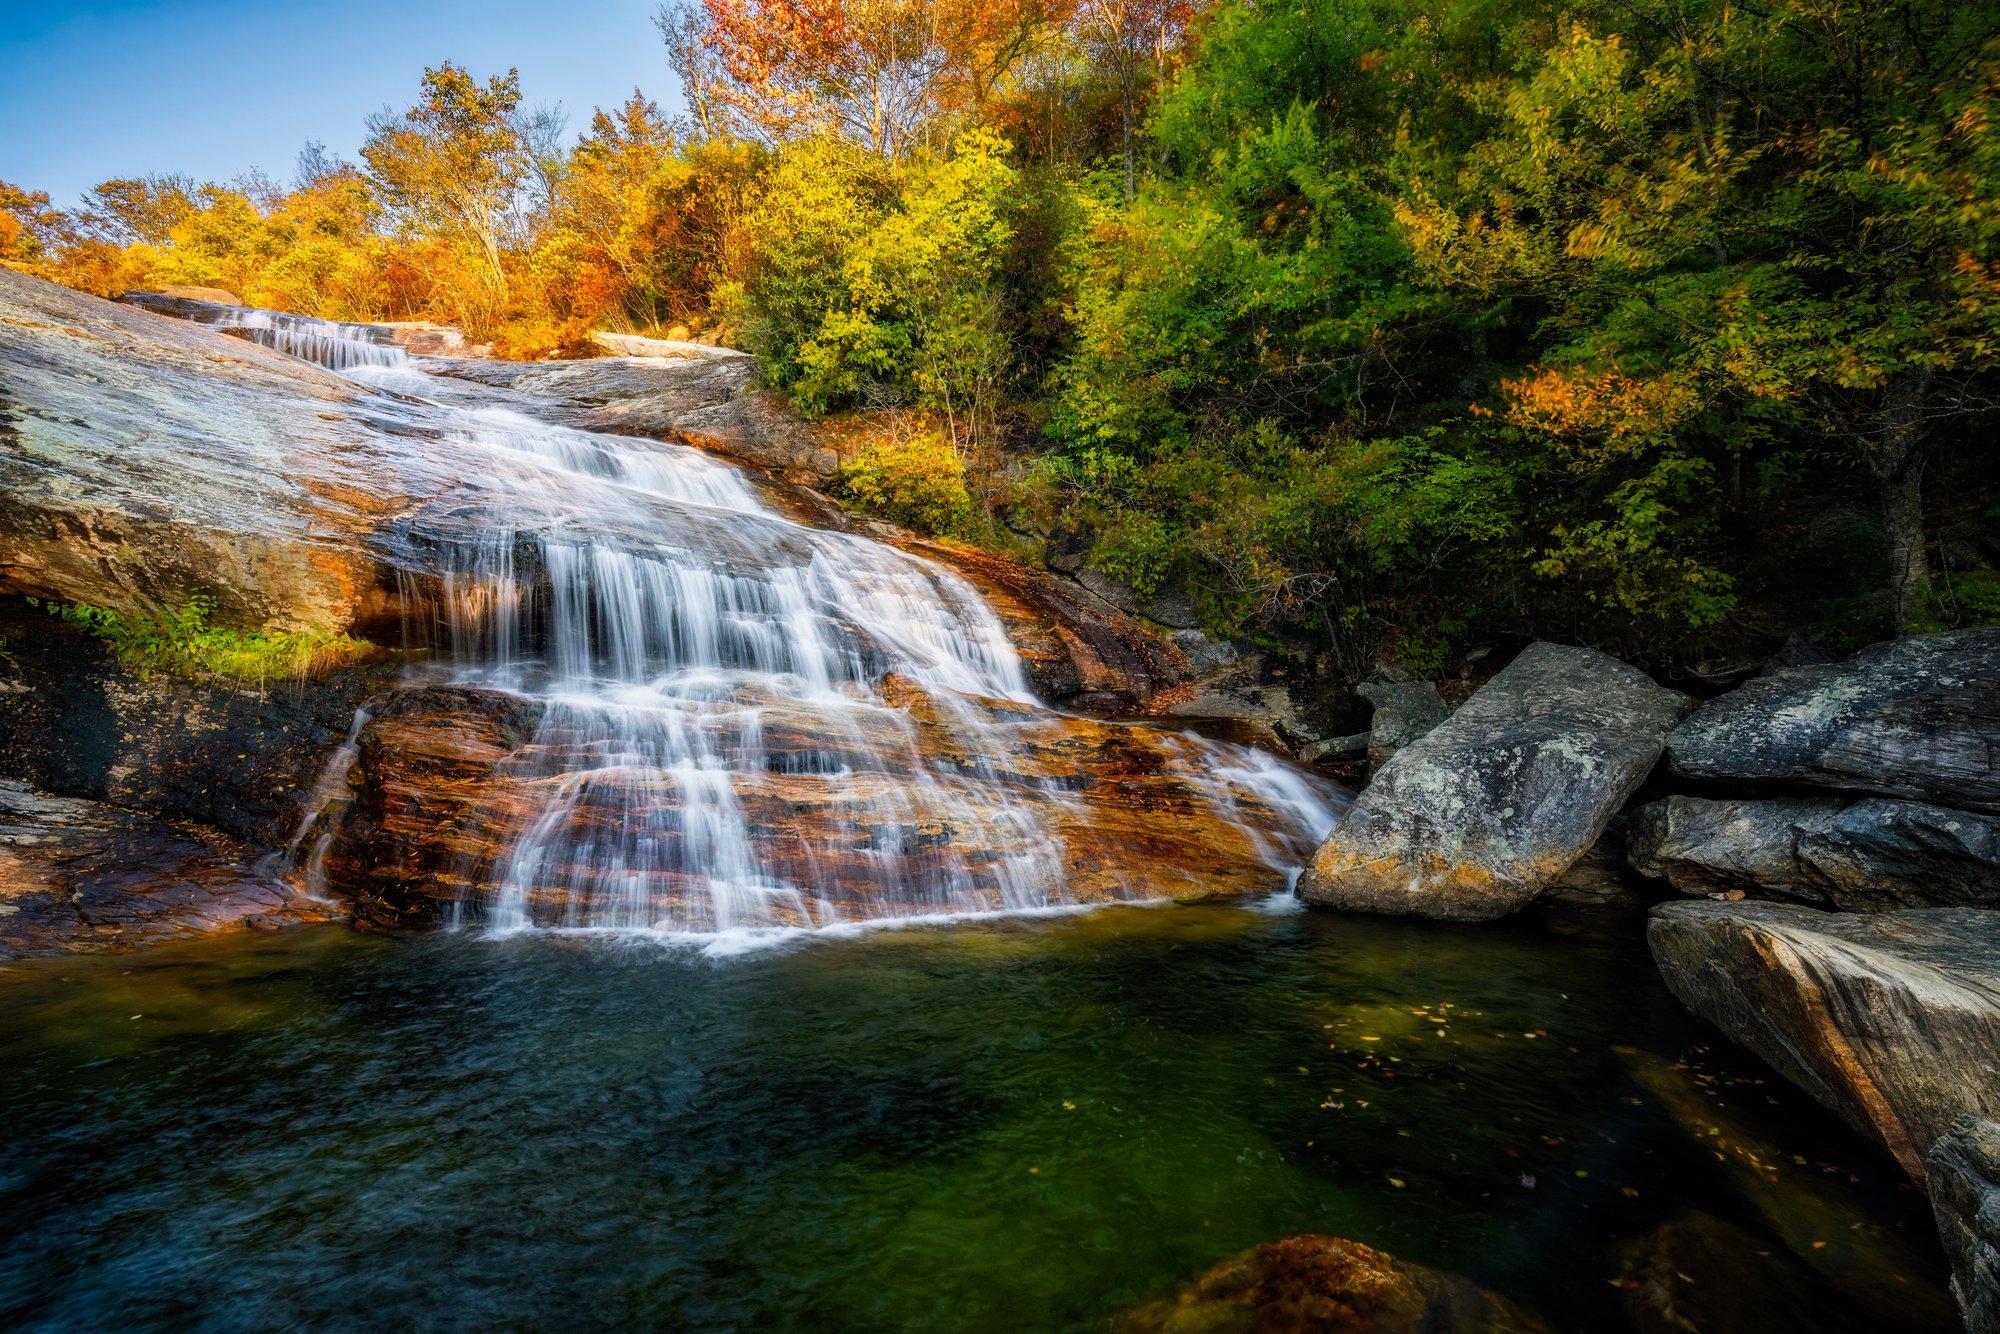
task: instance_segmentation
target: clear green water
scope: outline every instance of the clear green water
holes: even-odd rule
[[[1469,928],[1220,908],[1121,909],[1080,917],[880,933],[725,960],[576,940],[365,937],[338,927],[219,939],[122,958],[44,962],[0,976],[0,1326],[38,1328],[582,1328],[616,1326],[842,1330],[1093,1329],[1249,1245],[1303,1231],[1334,1232],[1476,1278],[1569,1329],[1630,1329],[1625,1255],[1636,1240],[1692,1207],[1732,1222],[1754,1240],[1745,1275],[1691,1275],[1773,1328],[1882,1330],[1952,1327],[1924,1202],[1858,1139],[1684,1016],[1656,981],[1633,918],[1589,914]]]

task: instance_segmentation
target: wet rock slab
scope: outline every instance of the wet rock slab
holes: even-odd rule
[[[1117,1334],[1313,1334],[1335,1330],[1374,1334],[1422,1334],[1427,1331],[1484,1332],[1488,1334],[1542,1334],[1551,1328],[1538,1317],[1463,1277],[1434,1271],[1354,1241],[1332,1236],[1302,1235],[1259,1246],[1215,1267],[1178,1296],[1125,1314],[1112,1323]]]
[[[0,780],[0,959],[119,950],[165,939],[324,918],[324,908],[306,901],[278,876],[256,869],[250,850],[217,834],[175,826],[88,801],[48,796],[10,780]]]
[[[1800,906],[1770,903],[1676,902],[1655,907],[1648,926],[1648,944],[1670,989],[1691,1010],[1714,1024],[1871,1138],[1879,1140],[1913,1177],[1923,1178],[1925,1154],[1961,1114],[2000,1117],[2000,911],[1965,908],[1915,909],[1868,915],[1827,913]]]
[[[994,725],[968,733],[959,723],[962,704],[893,675],[881,683],[881,702],[836,713],[771,694],[749,679],[718,704],[705,744],[728,769],[729,794],[768,882],[805,891],[779,925],[818,926],[815,910],[844,920],[1007,907],[1010,891],[1041,901],[1088,903],[1166,897],[1186,900],[1279,891],[1287,862],[1306,853],[1286,835],[1290,817],[1241,792],[1224,810],[1207,797],[1200,753],[1186,739],[1136,726],[1065,717],[993,700]],[[438,685],[404,692],[378,706],[360,735],[351,806],[327,855],[328,883],[354,901],[358,918],[375,926],[427,926],[449,919],[457,905],[484,902],[531,826],[547,850],[527,872],[527,911],[539,923],[592,914],[596,862],[613,854],[636,871],[621,883],[655,921],[711,924],[712,877],[687,870],[702,865],[701,820],[677,779],[626,742],[609,758],[593,717],[508,692]],[[1022,818],[1029,814],[1062,845],[1023,849]],[[1022,883],[1023,852],[1039,853],[1030,883]]]
[[[1531,902],[1599,839],[1614,814],[1651,771],[1668,730],[1682,714],[1683,697],[1659,687],[1637,669],[1587,649],[1536,643],[1491,680],[1447,720],[1395,754],[1370,783],[1316,855],[1299,886],[1307,903],[1350,910],[1475,921],[1503,916]]]

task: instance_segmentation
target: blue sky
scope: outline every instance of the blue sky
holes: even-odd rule
[[[361,141],[364,117],[385,105],[413,101],[422,67],[450,59],[482,76],[518,66],[529,103],[562,103],[574,130],[584,127],[594,106],[621,102],[636,84],[672,111],[679,100],[651,19],[658,0],[324,0],[317,4],[288,0],[120,0],[90,4],[0,2],[0,179],[49,192],[64,206],[101,179],[152,172],[180,172],[202,179],[226,179],[253,167],[288,180],[300,147],[313,138],[350,159]]]

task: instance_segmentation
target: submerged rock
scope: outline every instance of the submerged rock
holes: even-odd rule
[[[2000,1115],[2000,911],[1965,908],[1915,909],[1870,915],[1832,914],[1790,904],[1679,902],[1656,906],[1649,921],[1648,944],[1670,989],[1687,1007],[1748,1048],[1865,1134],[1881,1142],[1912,1177],[1924,1177],[1924,1155],[1960,1114]]]
[[[1674,796],[1635,810],[1631,820],[1631,865],[1642,874],[1666,878],[1678,891],[1693,895],[1742,894],[1790,899],[1821,907],[1866,913],[1904,907],[2000,906],[2000,817],[1882,798],[1726,800]]]
[[[1667,731],[1682,713],[1683,697],[1657,686],[1641,671],[1591,650],[1542,643],[1533,645],[1434,730],[1399,752],[1380,770],[1318,852],[1300,884],[1307,903],[1352,910],[1469,920],[1499,917],[1527,905],[1598,840],[1613,815],[1651,771]]]
[[[181,828],[89,801],[49,796],[10,780],[0,780],[0,959],[124,949],[162,939],[324,918],[324,909],[303,899],[290,884],[256,867],[250,850],[217,834]]]
[[[1704,705],[1674,731],[1666,747],[1673,770],[1692,777],[1824,788],[1904,797],[1969,809],[2000,813],[2000,629],[1975,629],[1905,638],[1867,648],[1839,664],[1788,669],[1753,681]]]
[[[1643,1334],[1770,1334],[1775,1330],[1810,1328],[1818,1290],[1814,1275],[1797,1261],[1778,1253],[1763,1239],[1710,1214],[1692,1210],[1625,1248],[1626,1307],[1634,1327]]]
[[[1118,1334],[1313,1334],[1325,1331],[1351,1331],[1369,1334],[1427,1334],[1431,1331],[1484,1331],[1488,1334],[1538,1334],[1551,1328],[1539,1318],[1465,1278],[1433,1271],[1357,1242],[1333,1236],[1301,1235],[1259,1246],[1215,1267],[1175,1298],[1138,1309],[1113,1321]]]
[[[2000,1334],[2000,1126],[1989,1120],[1969,1116],[1960,1118],[1933,1147],[1928,1158],[1928,1180],[1942,1241],[1953,1271],[1952,1288],[1970,1334]]]

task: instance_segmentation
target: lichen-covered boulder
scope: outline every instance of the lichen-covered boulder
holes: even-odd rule
[[[2000,817],[1884,798],[1712,799],[1677,795],[1635,810],[1629,824],[1629,864],[1641,874],[1664,878],[1682,893],[1693,895],[1742,894],[1793,900],[1820,907],[1867,913],[1905,907],[1970,906],[2000,907]]]
[[[1612,817],[1651,772],[1666,734],[1684,710],[1684,697],[1656,685],[1642,671],[1592,650],[1542,643],[1531,646],[1443,723],[1390,758],[1319,850],[1300,883],[1301,896],[1311,905],[1469,921],[1504,916],[1530,903],[1597,841]]]
[[[1964,908],[1916,909],[1869,915],[1822,912],[1788,903],[1685,901],[1658,905],[1649,920],[1648,944],[1669,988],[1684,1003],[1888,1149],[1913,1177],[1923,1177],[1925,1153],[1962,1113],[2000,1118],[2000,911]]]
[[[1970,1334],[2000,1334],[2000,1126],[1989,1120],[1968,1116],[1960,1118],[1932,1148],[1928,1160],[1928,1181],[1941,1238],[1953,1271],[1952,1288]]]
[[[1301,1235],[1262,1245],[1218,1265],[1177,1296],[1130,1312],[1112,1322],[1117,1334],[1415,1334],[1447,1330],[1463,1334],[1538,1334],[1551,1328],[1538,1317],[1465,1278],[1433,1271],[1363,1244],[1335,1236]]]
[[[1964,809],[2000,812],[2000,629],[1975,629],[1905,638],[1867,648],[1841,663],[1784,670],[1749,683],[1704,705],[1672,732],[1666,750],[1674,771],[1695,778],[1830,789],[1906,797]]]

